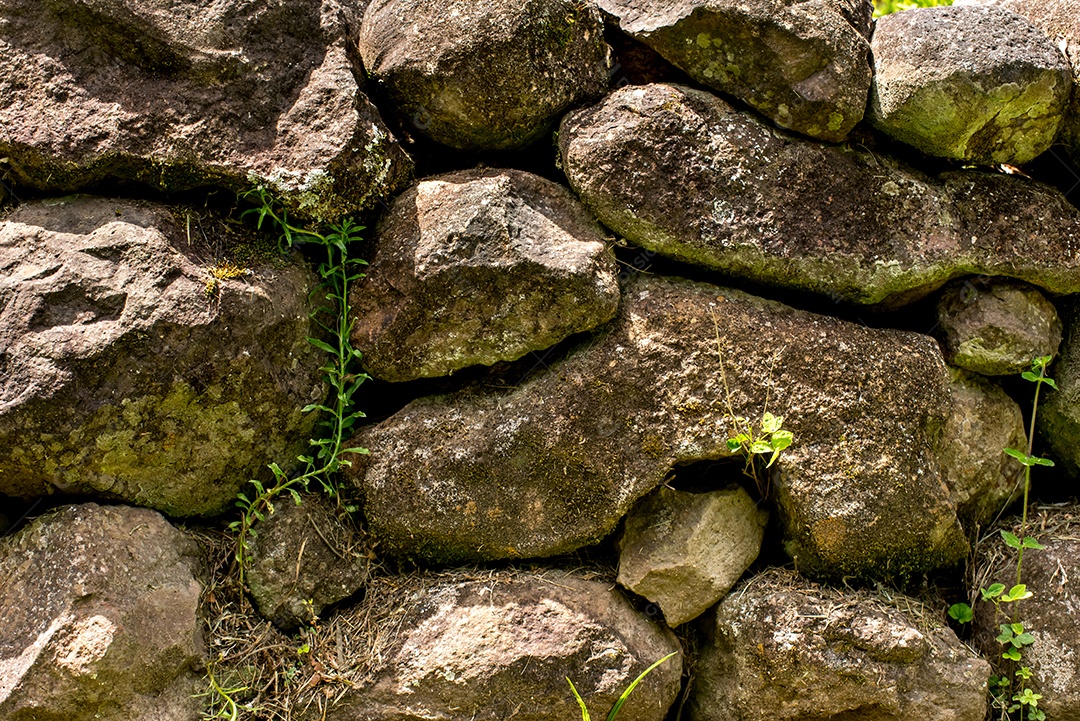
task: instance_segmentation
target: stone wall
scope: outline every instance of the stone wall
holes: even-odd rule
[[[1001,719],[993,674],[1041,695],[1021,718],[1080,719],[1078,500],[1080,359],[1080,11],[1071,0],[998,0],[872,17],[869,1],[413,0],[6,0],[0,7],[0,700],[0,721],[259,719],[562,721],[581,714],[574,692],[597,719],[658,659],[621,711],[619,721]],[[342,383],[370,378],[352,400],[370,416],[349,423],[331,479],[337,493],[265,494],[298,478],[333,424],[325,353],[341,326],[361,355]],[[351,285],[344,327],[328,316],[318,243],[276,244],[274,225],[327,233],[346,216],[368,227],[347,252],[370,263]],[[1033,448],[1058,464],[1035,467],[1029,497],[1015,449],[1027,450],[1034,387],[1019,376],[1047,355],[1057,388],[1042,387]],[[1022,564],[1028,598],[1009,605],[979,601],[980,590],[1020,574],[999,530],[1033,537]],[[1001,622],[1024,623],[1023,662],[1002,659]],[[250,212],[253,188],[275,197],[275,219]],[[238,524],[237,494],[260,510]]]

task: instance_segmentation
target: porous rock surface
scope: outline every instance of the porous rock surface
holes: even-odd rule
[[[944,428],[941,454],[944,480],[957,504],[959,516],[967,524],[982,526],[995,519],[1002,510],[1022,493],[1022,465],[1003,451],[1007,448],[1026,449],[1027,434],[1019,405],[999,387],[984,377],[953,368],[950,386],[952,409]]]
[[[950,285],[943,293],[937,305],[938,323],[936,333],[941,340],[942,348],[948,363],[988,376],[1017,374],[1030,369],[1032,359],[1056,355],[1062,338],[1062,323],[1054,305],[1035,288],[1019,283],[986,279],[975,279]]]
[[[789,544],[801,571],[826,575],[901,574],[951,563],[963,557],[966,547],[936,456],[937,431],[950,409],[946,370],[934,340],[917,334],[874,330],[710,285],[650,277],[633,279],[625,288],[619,314],[604,333],[514,390],[468,388],[455,394],[417,399],[383,423],[363,429],[349,444],[370,448],[345,474],[363,492],[369,529],[387,553],[439,562],[556,555],[596,542],[612,531],[634,502],[659,485],[675,464],[731,456],[725,440],[735,432],[727,413],[759,418],[768,392],[770,411],[783,416],[796,441],[781,458],[777,497]]]
[[[285,463],[287,473],[305,447],[316,418],[300,410],[326,394],[319,369],[322,359],[305,338],[316,333],[309,315],[315,276],[299,257],[285,258],[273,250],[260,259],[254,237],[207,221],[215,250],[199,234],[187,235],[185,218],[166,207],[142,202],[76,197],[21,204],[0,225],[0,493],[27,498],[59,491],[126,500],[177,516],[210,515],[231,507],[238,489],[272,462]],[[215,253],[242,252],[247,248],[250,273],[233,278],[214,279]]]
[[[607,236],[569,191],[540,177],[520,171],[474,169],[423,180],[397,198],[376,233],[377,249],[364,281],[354,287],[351,300],[355,320],[352,343],[363,352],[364,367],[375,377],[395,381],[444,375],[468,366],[514,360],[529,352],[546,348],[574,333],[589,330],[609,320],[617,310],[619,294],[614,257],[607,250]]]
[[[604,41],[600,15],[592,3],[569,0],[484,0],[374,0],[367,7],[359,33],[359,49],[367,72],[407,125],[439,143],[458,149],[501,150],[525,146],[543,135],[566,109],[599,96],[607,89],[610,50]]]
[[[1064,466],[1066,473],[1073,476],[1080,472],[1080,315],[1076,300],[1069,300],[1062,303],[1061,312],[1064,328],[1064,338],[1057,358],[1047,374],[1056,381],[1057,391],[1043,387],[1037,418],[1038,437],[1044,440],[1053,459]]]
[[[694,619],[724,596],[758,556],[769,512],[759,508],[739,485],[703,493],[691,493],[662,486],[637,505],[627,517],[620,541],[618,583],[658,605],[668,625],[674,627]]]
[[[243,193],[258,183],[273,191],[291,212],[310,218],[331,220],[377,203],[405,181],[412,165],[360,88],[346,47],[349,27],[356,24],[355,11],[335,0],[258,0],[242,3],[197,0],[181,3],[162,0],[6,0],[0,40],[0,153],[16,182],[50,192],[89,189],[107,181],[131,181],[170,193],[212,185]]]
[[[1080,627],[1076,622],[1080,609],[1080,593],[1076,587],[1080,575],[1080,506],[1073,505],[1045,509],[1033,518],[1026,535],[1034,536],[1046,548],[1025,550],[1022,564],[1022,581],[1033,596],[1018,604],[1018,614],[1025,630],[1034,634],[1035,642],[1023,648],[1023,664],[1034,672],[1027,685],[1044,697],[1037,702],[1049,719],[1080,719]],[[994,607],[989,603],[978,602],[974,607],[974,644],[994,664],[996,673],[1014,673],[1016,669],[1000,660],[1002,645],[996,639],[1000,632],[999,625],[1010,621],[995,616]],[[1001,540],[995,537],[988,543],[983,544],[975,561],[977,578],[987,578],[987,585],[998,581],[1009,588],[1015,583],[1016,559],[1013,551],[1003,549]],[[1020,534],[1019,519],[1014,517],[1008,526],[1013,533]]]
[[[417,719],[495,721],[511,718],[522,721],[561,721],[581,715],[567,682],[568,677],[584,698],[593,717],[601,719],[635,677],[654,662],[671,653],[678,654],[657,668],[637,687],[619,714],[620,721],[662,721],[680,690],[681,662],[680,644],[670,630],[639,613],[607,580],[590,580],[557,571],[539,573],[507,571],[470,578],[467,573],[435,575],[413,588],[394,582],[369,588],[368,599],[352,612],[358,619],[370,608],[391,608],[392,617],[377,615],[370,621],[394,624],[394,632],[378,651],[383,663],[372,669],[369,682],[346,692],[325,717],[329,721],[413,721]],[[394,594],[389,605],[381,596]]]
[[[700,83],[737,97],[781,126],[826,141],[841,142],[863,117],[872,76],[868,58],[871,4],[857,0],[824,0],[816,2],[725,0],[599,0],[600,8],[614,17],[622,31],[647,44]]]
[[[712,95],[684,87],[658,84],[619,89],[597,105],[567,115],[558,134],[562,163],[574,191],[603,224],[636,245],[657,253],[769,285],[806,290],[854,303],[899,305],[930,293],[952,278],[973,273],[1012,276],[1058,294],[1080,292],[1080,211],[1056,190],[1024,179],[968,170],[948,171],[932,177],[882,155],[850,147],[824,146],[781,134]]]
[[[699,659],[688,706],[692,721],[846,721],[890,721],[915,717],[932,721],[983,721],[986,711],[988,665],[958,640],[953,632],[936,619],[937,612],[896,594],[892,605],[867,592],[841,592],[810,584],[789,571],[773,569],[745,581],[720,603],[706,628],[707,638]],[[927,614],[918,618],[904,607]]]
[[[192,695],[202,690],[198,674],[202,664],[201,622],[197,615],[201,588],[196,578],[196,547],[154,511],[119,506],[107,507],[90,504],[65,507],[45,515],[12,536],[0,540],[0,589],[0,719],[15,721],[27,719],[67,719],[71,721],[196,721],[201,703]]]
[[[315,623],[326,607],[353,595],[363,588],[369,574],[369,561],[364,552],[361,537],[352,526],[350,519],[339,517],[333,503],[321,494],[305,494],[298,506],[290,497],[275,505],[275,511],[254,526],[255,534],[250,540],[245,577],[252,597],[261,615],[286,632]]]
[[[887,15],[876,22],[873,38],[874,78],[870,98],[870,120],[876,128],[931,155],[985,164],[1022,164],[1034,159],[1053,144],[1072,93],[1072,72],[1061,52],[1044,33],[1020,16],[999,8],[972,5],[968,6],[923,8]]]

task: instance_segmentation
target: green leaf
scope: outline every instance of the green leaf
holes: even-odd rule
[[[1042,378],[1042,382],[1050,386],[1053,390],[1058,390],[1057,384],[1054,379],[1047,377]]]
[[[1000,625],[1001,633],[995,639],[1000,643],[1005,644],[1009,644],[1014,636],[1013,632],[1008,625]]]
[[[1018,461],[1023,465],[1029,467],[1035,465],[1035,461],[1033,457],[1029,456],[1025,453],[1016,449],[1006,448],[1004,452]]]
[[[774,450],[781,451],[785,449],[791,445],[794,439],[793,433],[791,431],[783,430],[778,430],[772,435],[771,444]]]
[[[1027,590],[1025,584],[1017,584],[1009,592],[1001,597],[1001,600],[1005,602],[1012,602],[1026,599],[1032,597],[1033,594]]]
[[[971,607],[966,603],[959,603],[951,605],[948,611],[948,615],[959,623],[968,623],[972,621],[973,617],[973,613]]]
[[[771,413],[765,412],[762,417],[761,426],[762,432],[766,434],[773,433],[781,429],[782,424],[782,417],[775,416]]]
[[[366,448],[360,447],[350,447],[341,449],[340,453],[370,454],[370,450]]]
[[[728,438],[726,443],[728,450],[734,452],[740,450],[742,444],[735,438]]]
[[[307,340],[312,346],[331,354],[336,354],[337,350],[324,341],[312,337],[308,337]]]
[[[606,721],[613,721],[625,702],[640,682],[650,673],[663,663],[679,653],[677,651],[667,655],[655,662],[647,668],[627,687],[619,698],[615,703],[606,718]]]
[[[1038,382],[1041,380],[1040,376],[1035,373],[1031,371],[1025,371],[1021,374],[1023,379],[1033,382]]]
[[[327,413],[333,413],[332,409],[324,405],[316,404],[311,404],[304,406],[301,410],[302,413],[307,413],[316,410]]]
[[[767,441],[757,440],[752,443],[750,447],[750,453],[755,454],[766,454],[771,453],[773,449]]]
[[[574,696],[578,703],[582,713],[582,721],[591,721],[589,713],[585,703],[570,679],[567,676],[566,678],[572,690]]]
[[[1030,549],[1040,550],[1045,549],[1045,546],[1039,543],[1035,538],[1031,537],[1024,537],[1022,544],[1023,548]]]
[[[1032,456],[1030,458],[1032,463],[1036,465],[1048,467],[1052,467],[1056,464],[1050,459]]]
[[[1009,625],[1009,627],[1014,634],[1020,634],[1024,633],[1024,628],[1023,623],[1017,622],[1019,623],[1014,623]]]
[[[1000,596],[1005,590],[1005,586],[1000,583],[994,583],[984,590],[980,589],[984,599],[988,600]]]
[[[1008,660],[1017,661],[1021,660],[1022,657],[1018,649],[1014,648],[1010,648],[1002,654],[1002,658],[1004,658]]]
[[[1021,548],[1021,541],[1017,536],[1010,532],[1005,530],[1001,530],[1000,534],[1009,548],[1017,549]]]
[[[1013,640],[1013,646],[1023,646],[1030,645],[1036,641],[1035,637],[1029,631],[1016,636]]]

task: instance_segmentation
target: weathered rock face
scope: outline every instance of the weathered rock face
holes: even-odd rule
[[[559,134],[563,166],[573,188],[601,222],[633,243],[661,254],[770,285],[807,290],[858,303],[898,305],[928,294],[953,277],[975,273],[1012,276],[1059,294],[1080,291],[1080,212],[1054,189],[1013,177],[969,171],[952,171],[931,177],[870,152],[810,143],[784,136],[709,94],[679,86],[654,85],[619,89],[596,106],[567,115]]]
[[[919,620],[901,610],[907,600],[909,608],[920,606],[911,598],[890,606],[866,592],[842,593],[806,583],[790,572],[772,569],[741,584],[719,605],[708,629],[710,640],[703,648],[688,706],[692,721],[747,721],[820,719],[824,721],[891,721],[910,717],[938,721],[982,721],[985,715],[989,667],[958,640],[951,630],[937,622],[933,610]]]
[[[871,5],[863,0],[825,0],[818,2],[723,0],[599,0],[600,8],[615,17],[622,31],[648,44],[697,81],[741,99],[782,127],[827,141],[841,142],[864,115],[872,75],[868,59]]]
[[[1040,30],[1019,16],[996,7],[967,6],[922,8],[885,16],[876,22],[873,38],[874,77],[870,103],[870,119],[875,127],[931,155],[985,164],[1029,162],[1050,147],[1063,121],[1063,114],[1072,94],[1072,71],[1059,50]]]
[[[259,183],[273,191],[292,212],[309,218],[330,219],[376,204],[404,181],[412,166],[358,86],[345,48],[351,14],[332,0],[259,0],[241,4],[202,0],[180,3],[157,0],[12,0],[5,4],[5,23],[0,33],[0,149],[16,181],[47,191],[73,191],[111,180],[134,181],[168,192],[217,185],[240,193]]]
[[[511,391],[470,389],[453,395],[418,399],[382,424],[362,430],[350,443],[372,450],[345,473],[363,490],[368,528],[388,553],[440,561],[555,555],[592,543],[609,533],[636,500],[660,484],[675,464],[731,456],[725,441],[734,431],[727,412],[759,419],[768,393],[771,412],[783,415],[796,440],[779,461],[778,501],[800,569],[809,573],[867,575],[915,571],[957,561],[967,549],[935,456],[935,440],[949,409],[945,367],[933,340],[926,336],[869,329],[706,284],[646,277],[626,286],[619,315],[606,332],[542,374]]]
[[[215,266],[215,252],[194,235],[187,237],[183,220],[163,206],[86,197],[24,204],[0,223],[0,460],[0,493],[25,497],[60,491],[127,500],[178,516],[209,515],[230,507],[239,488],[271,462],[284,462],[304,450],[316,419],[300,409],[324,396],[319,355],[304,338],[314,333],[308,297],[317,280],[298,256],[286,260],[271,249],[269,260],[252,255],[247,276],[236,266]],[[239,254],[253,237],[216,228],[212,239]]]
[[[705,493],[688,493],[663,486],[640,503],[626,519],[620,547],[618,583],[659,605],[668,624],[673,627],[694,619],[724,596],[758,556],[768,513],[759,508],[745,491],[737,486]]]
[[[4,578],[0,611],[0,718],[129,721],[193,721],[199,717],[198,685],[202,654],[198,609],[200,586],[194,576],[196,548],[158,514],[149,510],[88,504],[64,508],[42,517],[13,536],[0,540],[0,578]]]
[[[951,383],[952,411],[945,425],[940,453],[944,479],[957,504],[960,517],[967,523],[983,526],[994,519],[998,513],[1022,492],[1022,467],[1016,460],[1004,453],[1005,448],[1026,449],[1026,433],[1020,408],[1001,388],[976,375],[954,369]]]
[[[1080,314],[1075,299],[1062,307],[1062,316],[1065,328],[1060,354],[1049,374],[1057,383],[1058,390],[1043,388],[1038,411],[1038,437],[1044,439],[1051,451],[1053,458],[1063,464],[1067,473],[1074,476],[1080,472],[1080,332]]]
[[[633,678],[655,661],[681,649],[676,638],[667,628],[644,618],[608,583],[555,572],[541,574],[506,572],[475,580],[450,576],[439,577],[402,598],[400,586],[372,587],[369,600],[353,613],[364,614],[367,603],[379,604],[379,592],[396,594],[395,641],[380,654],[387,661],[373,673],[371,684],[346,692],[339,705],[326,714],[329,721],[414,721],[418,719],[496,721],[512,718],[524,721],[561,721],[581,715],[566,680],[570,677],[595,718],[602,718]],[[620,721],[662,721],[680,689],[681,653],[658,667],[637,687],[619,715]]]
[[[609,58],[599,14],[591,4],[569,0],[528,0],[524,3],[463,0],[374,0],[367,8],[360,31],[359,47],[366,69],[402,117],[417,130],[437,142],[459,149],[490,150],[518,148],[538,139],[567,108],[602,94],[607,87]]]
[[[1019,604],[1019,617],[1025,629],[1035,635],[1035,642],[1023,649],[1023,663],[1034,672],[1027,684],[1044,697],[1037,703],[1049,719],[1072,719],[1080,717],[1080,627],[1076,622],[1080,601],[1076,585],[1080,570],[1080,507],[1070,506],[1044,511],[1027,533],[1036,537],[1045,549],[1024,551],[1021,579],[1033,596]],[[979,602],[975,607],[975,645],[994,663],[996,672],[1015,673],[1015,667],[1008,667],[1001,659],[1002,645],[995,639],[1000,633],[999,624],[1010,622],[1006,619],[996,618],[992,604]],[[1016,559],[1013,550],[1001,554],[1000,539],[981,545],[980,557],[976,558],[978,578],[988,578],[988,583],[1001,582],[1010,588],[1015,581]],[[1019,535],[1020,529],[1017,522],[1011,530]]]
[[[938,303],[938,324],[936,333],[941,339],[942,349],[948,363],[985,375],[1006,375],[1017,374],[1030,369],[1032,360],[1039,357],[1056,355],[1062,338],[1062,323],[1054,306],[1036,289],[1022,284],[982,279],[977,279],[953,285],[946,289]]]
[[[364,367],[375,377],[395,381],[444,375],[468,366],[515,359],[608,321],[617,311],[619,292],[614,258],[606,251],[607,236],[567,190],[542,178],[521,171],[477,169],[424,180],[399,197],[378,228],[378,247],[365,281],[354,288],[352,302],[356,317],[352,343],[364,352]]]
[[[261,615],[282,629],[288,631],[313,623],[327,607],[359,592],[368,578],[368,559],[363,553],[361,539],[347,520],[339,518],[332,503],[323,495],[307,494],[299,506],[287,499],[275,506],[275,512],[255,526],[256,535],[251,539],[246,578],[253,599]]]

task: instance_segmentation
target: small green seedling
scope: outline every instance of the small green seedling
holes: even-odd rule
[[[672,657],[676,656],[678,652],[673,652],[655,662],[643,671],[623,692],[614,704],[607,715],[605,721],[614,721],[626,701],[637,686],[647,675]],[[584,701],[571,680],[567,676],[567,681],[582,712],[582,721],[592,721]]]

